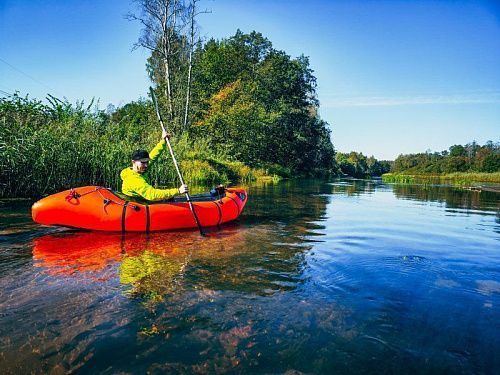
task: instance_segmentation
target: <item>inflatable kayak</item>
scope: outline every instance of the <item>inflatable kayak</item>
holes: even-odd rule
[[[48,196],[34,203],[32,207],[32,217],[35,222],[45,225],[53,225],[92,230],[132,232],[144,232],[193,228],[197,227],[188,203],[184,197],[177,197],[172,200],[156,202],[145,202],[135,201],[124,195],[99,186],[87,186],[68,190]],[[191,200],[202,227],[216,226],[237,219],[241,213],[247,201],[247,192],[242,188],[228,188],[215,190],[209,193],[191,196]]]

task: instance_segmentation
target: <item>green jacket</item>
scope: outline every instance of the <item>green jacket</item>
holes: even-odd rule
[[[122,181],[122,193],[131,197],[138,197],[153,201],[172,198],[179,193],[177,188],[167,189],[156,189],[151,185],[148,171],[151,166],[165,148],[166,142],[162,139],[151,151],[149,154],[150,160],[147,171],[141,174],[135,171],[130,167],[123,169],[120,174]]]

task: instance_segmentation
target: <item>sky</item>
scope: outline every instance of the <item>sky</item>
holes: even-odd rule
[[[378,159],[393,160],[400,154],[446,150],[452,145],[473,142],[500,141],[500,1],[464,0],[364,0],[201,0],[201,6],[211,12],[199,16],[202,38],[229,38],[239,29],[244,32],[259,31],[272,42],[274,48],[285,51],[290,57],[308,56],[318,84],[317,93],[320,104],[319,114],[330,126],[334,148],[340,152],[358,151]],[[140,34],[140,24],[125,20],[125,14],[136,10],[134,3],[127,0],[0,0],[0,98],[15,92],[42,100],[49,94],[74,102],[82,100],[87,104],[94,97],[104,110],[109,103],[117,107],[146,96],[150,84],[145,69],[147,50],[132,48]]]

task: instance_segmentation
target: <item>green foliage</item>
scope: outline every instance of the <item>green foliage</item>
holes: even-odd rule
[[[184,178],[196,184],[203,184],[207,183],[214,184],[221,182],[221,177],[217,171],[206,161],[202,160],[188,160],[190,159],[181,161],[181,168],[184,172]],[[224,179],[227,181],[227,178]]]
[[[480,170],[483,172],[496,172],[500,171],[500,154],[498,153],[492,153],[485,156],[482,160]]]
[[[485,145],[481,146],[474,142],[464,145],[454,145],[449,148],[449,151],[445,150],[440,153],[424,153],[401,155],[395,160],[391,172],[407,174],[446,174],[458,172],[496,172],[500,171],[500,144],[489,141]]]
[[[302,56],[296,59],[291,58],[283,52],[273,49],[271,43],[259,33],[244,34],[239,30],[234,37],[220,41],[210,40],[198,54],[195,63],[194,94],[193,98],[196,115],[195,125],[192,130],[197,137],[207,137],[213,150],[231,160],[237,160],[255,168],[261,168],[270,164],[277,164],[292,171],[297,175],[314,175],[336,172],[335,155],[327,124],[317,116],[316,81],[309,66],[308,59]]]
[[[39,196],[83,185],[99,185],[117,189],[121,188],[120,170],[130,164],[130,156],[136,148],[150,149],[159,141],[160,130],[151,103],[146,101],[132,102],[110,114],[80,103],[75,106],[53,99],[49,106],[35,100],[14,96],[10,99],[0,97],[0,196]],[[255,179],[255,171],[241,162],[227,159],[212,150],[207,140],[202,137],[196,139],[185,132],[182,136],[172,138],[171,142],[187,183],[209,186],[232,181],[250,181]],[[152,183],[158,186],[178,186],[178,178],[169,153],[164,153],[156,163],[151,172]]]
[[[415,183],[415,176],[411,175],[394,174],[390,173],[387,173],[382,176],[382,180],[387,183]]]
[[[212,184],[237,180],[250,181],[266,176],[314,176],[336,173],[338,169],[327,123],[320,119],[317,113],[316,80],[306,57],[291,58],[285,52],[274,49],[270,41],[255,31],[248,35],[239,31],[232,37],[221,41],[211,40],[197,48],[194,58],[191,114],[188,128],[183,128],[181,119],[185,100],[186,56],[188,52],[184,37],[173,37],[177,54],[170,62],[173,111],[167,110],[165,71],[157,52],[152,52],[147,67],[162,108],[166,111],[165,121],[172,135],[172,143],[187,183]],[[144,100],[129,103],[109,113],[81,102],[74,105],[51,96],[47,97],[49,104],[15,95],[10,98],[0,98],[0,196],[38,196],[78,186],[95,184],[117,189],[121,187],[120,170],[130,164],[130,154],[137,148],[151,149],[158,140],[160,132],[152,102]],[[178,186],[176,172],[169,154],[160,157],[151,172],[152,184],[159,186]],[[378,169],[374,162],[361,170]],[[486,169],[495,163],[488,161]]]
[[[362,154],[353,151],[349,153],[336,153],[336,161],[342,174],[352,176],[350,177],[364,178],[372,176],[380,176],[390,170],[391,163],[387,161],[379,161],[372,156],[368,158]]]
[[[449,148],[449,156],[454,157],[463,157],[466,155],[466,151],[463,145],[454,145]]]
[[[387,173],[382,176],[382,181],[389,183],[397,183],[408,184],[406,183],[435,184],[450,183],[456,185],[469,186],[476,182],[500,183],[500,172],[490,173],[465,173],[457,172],[453,173],[436,175],[430,175],[414,174],[416,175]]]
[[[98,162],[103,147],[94,141],[101,138],[105,131],[108,118],[97,110],[90,110],[90,106],[84,108],[82,102],[73,107],[69,103],[51,98],[51,105],[45,105],[38,101],[14,95],[11,99],[0,98],[0,149],[1,153],[0,164],[0,196],[26,196],[34,193],[41,194],[77,185],[82,181],[82,176],[94,181],[102,181],[102,172]]]

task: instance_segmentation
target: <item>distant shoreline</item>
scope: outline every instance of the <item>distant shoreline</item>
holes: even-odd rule
[[[387,173],[382,176],[382,181],[390,183],[422,183],[426,184],[443,183],[448,183],[452,185],[466,188],[471,190],[495,192],[500,192],[500,172],[488,173],[470,173],[465,172],[461,173],[454,173],[438,175],[434,174],[423,174],[401,173]],[[489,186],[489,184],[497,185],[499,186]],[[486,185],[479,185],[482,183]]]

